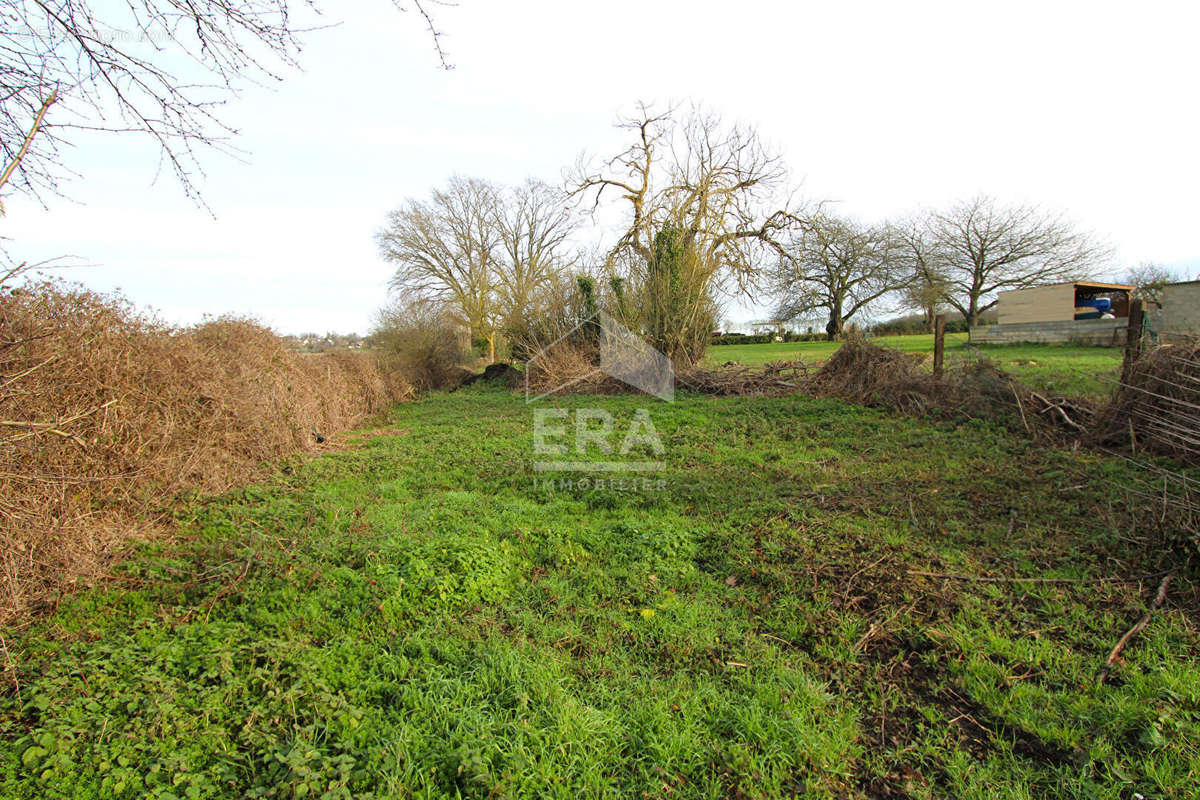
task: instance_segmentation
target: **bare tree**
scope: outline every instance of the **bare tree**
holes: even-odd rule
[[[897,242],[886,227],[864,225],[855,221],[823,213],[810,218],[791,237],[773,273],[773,287],[779,299],[778,319],[790,320],[819,311],[827,317],[826,332],[828,340],[840,339],[848,321],[874,301],[897,288],[896,254]]]
[[[139,135],[153,142],[164,164],[180,181],[188,195],[196,199],[201,150],[230,150],[229,138],[237,132],[220,116],[220,106],[248,82],[279,79],[281,69],[296,66],[305,29],[300,12],[320,13],[313,0],[131,0],[97,3],[93,0],[7,0],[0,9],[0,193],[10,190],[36,195],[57,191],[60,179],[69,172],[62,156],[78,132],[87,130]],[[441,0],[391,0],[400,9],[412,8],[425,21],[443,66],[447,63],[427,6]]]
[[[642,294],[643,328],[654,345],[677,361],[690,362],[701,356],[714,322],[714,296],[725,287],[748,291],[758,281],[765,253],[778,251],[778,238],[798,221],[797,210],[784,195],[788,174],[781,158],[764,145],[754,128],[724,124],[716,115],[695,109],[683,116],[672,110],[658,113],[643,105],[636,116],[619,121],[618,126],[632,133],[633,143],[624,151],[593,169],[581,163],[572,178],[572,195],[589,200],[594,212],[609,194],[615,194],[628,208],[624,231],[606,258],[611,271],[624,271],[630,291]]]
[[[535,180],[509,190],[478,179],[454,177],[445,190],[434,190],[429,201],[410,200],[389,215],[387,226],[376,235],[382,257],[398,266],[391,282],[392,289],[409,296],[438,297],[456,309],[474,339],[487,341],[490,360],[495,360],[497,335],[502,331],[525,327],[530,315],[546,301],[561,294],[561,277],[574,261],[568,256],[568,242],[577,224],[563,193]]]
[[[562,191],[542,182],[531,179],[505,193],[505,201],[500,207],[496,221],[500,242],[497,285],[500,314],[507,330],[524,330],[555,277],[568,271],[573,265],[569,246],[571,237],[578,227],[577,217],[566,202]]]
[[[946,299],[952,289],[940,251],[930,240],[930,236],[921,221],[911,220],[889,227],[894,243],[894,261],[898,284],[898,294],[902,307],[920,312],[925,326],[932,332],[936,315],[947,306]]]
[[[1130,269],[1124,278],[1124,282],[1135,286],[1134,296],[1148,303],[1161,304],[1162,289],[1167,285],[1180,279],[1176,274],[1159,264],[1151,262],[1143,262]]]
[[[453,305],[474,339],[486,339],[494,359],[495,336],[499,322],[496,285],[498,252],[501,245],[501,236],[496,222],[501,204],[500,189],[485,181],[454,176],[446,189],[434,190],[429,201],[412,200],[389,214],[387,226],[376,236],[382,257],[398,266],[390,284],[392,289],[405,295],[437,298]]]
[[[937,261],[948,286],[946,302],[962,313],[969,326],[976,324],[980,314],[996,304],[996,292],[1076,279],[1088,271],[1101,269],[1110,258],[1110,250],[1090,235],[1075,228],[1063,217],[1028,205],[1001,206],[992,198],[982,195],[954,205],[945,211],[930,212],[923,221],[924,233],[930,246],[937,251]]]

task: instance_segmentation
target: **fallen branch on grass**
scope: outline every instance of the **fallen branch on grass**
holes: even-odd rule
[[[1068,414],[1064,406],[1068,405],[1067,400],[1061,400],[1057,402],[1052,401],[1035,392],[1031,392],[1029,396],[1041,402],[1044,406],[1039,413],[1043,414],[1052,411],[1057,411],[1065,424],[1078,431],[1085,431],[1084,427],[1075,422]]]
[[[676,380],[678,385],[696,392],[721,396],[754,396],[768,394],[779,394],[798,391],[803,381],[808,377],[809,367],[799,361],[767,363],[760,370],[737,366],[733,367],[708,368],[696,366],[677,373]]]
[[[1025,414],[1023,405],[1014,383],[1010,379],[1009,386],[1017,405],[1024,428],[1027,433],[1031,433],[1031,430]]]
[[[1171,581],[1176,573],[1174,569],[1166,574],[1160,583],[1155,597],[1149,608],[1138,622],[1124,634],[1110,652],[1098,677],[1097,685],[1102,685],[1106,680],[1114,663],[1130,640],[1144,629],[1148,624],[1154,611],[1161,607],[1166,598]]]
[[[852,652],[856,653],[864,649],[868,644],[877,634],[885,631],[886,627],[898,617],[911,611],[916,606],[917,602],[915,600],[913,603],[897,611],[882,622],[872,622],[867,631],[855,644],[852,648]]]

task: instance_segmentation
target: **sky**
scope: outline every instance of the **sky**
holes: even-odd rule
[[[186,324],[213,313],[251,314],[281,332],[368,332],[373,312],[386,301],[390,267],[378,256],[373,238],[389,210],[461,173],[507,183],[535,177],[556,183],[581,154],[613,154],[625,146],[612,122],[639,102],[700,102],[730,120],[752,124],[783,154],[803,195],[865,220],[883,220],[983,192],[1009,203],[1038,203],[1112,243],[1120,266],[1155,260],[1188,277],[1200,277],[1200,170],[1197,32],[1200,6],[1192,2],[779,2],[472,0],[433,9],[454,69],[442,70],[419,17],[398,13],[388,0],[326,5],[337,26],[306,35],[302,65],[278,85],[246,87],[223,113],[239,131],[240,160],[210,153],[200,188],[211,212],[192,203],[169,175],[158,175],[155,148],[131,137],[84,137],[67,156],[81,176],[44,207],[20,197],[8,198],[0,228],[12,256],[32,263],[69,255],[77,265],[59,274],[103,291],[117,290],[171,322]],[[733,302],[725,314],[736,322],[762,315],[762,300]]]

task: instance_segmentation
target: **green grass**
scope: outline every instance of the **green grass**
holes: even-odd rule
[[[733,361],[743,364],[757,364],[786,360],[800,360],[808,362],[825,361],[841,346],[841,342],[814,341],[810,342],[779,342],[759,344],[716,345],[710,348],[707,360],[717,364]],[[876,337],[871,342],[906,352],[933,353],[934,337],[930,334],[886,337]],[[967,334],[946,334],[947,352],[964,349],[967,341]]]
[[[538,483],[532,469],[533,413],[518,396],[479,386],[405,405],[391,414],[389,431],[361,436],[357,447],[286,468],[274,482],[197,503],[182,512],[179,542],[140,547],[110,581],[63,600],[56,612],[6,641],[18,670],[0,700],[0,797],[104,797],[523,797],[753,798],[814,797],[1186,797],[1200,794],[1200,642],[1194,618],[1179,609],[1196,601],[1194,586],[1181,574],[1169,603],[1127,650],[1107,685],[1095,679],[1109,648],[1141,614],[1155,586],[1096,580],[1161,569],[1152,514],[1131,527],[1124,462],[1035,445],[982,423],[932,423],[809,397],[726,399],[685,395],[671,406],[632,396],[563,398],[565,408],[601,406],[623,426],[641,406],[649,406],[668,468],[643,492]],[[909,570],[1076,579],[1074,583],[979,583],[910,575]]]
[[[1071,345],[1040,345],[1034,344],[969,346],[966,334],[948,334],[946,338],[947,364],[978,357],[990,359],[999,367],[1037,390],[1059,395],[1098,400],[1106,399],[1111,393],[1114,381],[1120,372],[1122,349]],[[796,342],[713,346],[706,359],[714,365],[731,361],[748,365],[787,360],[823,362],[840,346],[840,342]],[[933,338],[931,334],[874,338],[873,343],[907,352],[933,354]]]

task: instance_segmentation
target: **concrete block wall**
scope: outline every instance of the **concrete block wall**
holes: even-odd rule
[[[972,327],[969,332],[969,341],[974,344],[1044,343],[1074,343],[1104,346],[1124,346],[1128,320],[1123,318],[1112,319],[1077,320],[1050,322],[1016,323]]]
[[[1150,306],[1147,310],[1147,321],[1152,331],[1161,334],[1188,335],[1200,333],[1200,280],[1184,283],[1170,284],[1163,288],[1161,296],[1161,307]]]

